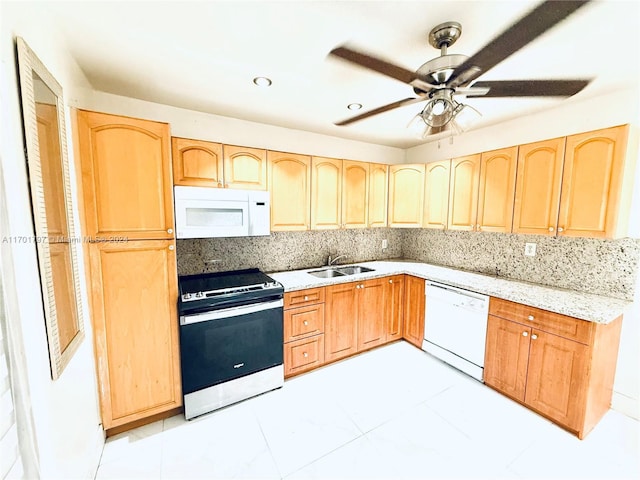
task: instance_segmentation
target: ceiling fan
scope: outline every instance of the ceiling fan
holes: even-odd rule
[[[449,131],[460,133],[465,127],[464,118],[480,114],[474,108],[457,101],[454,97],[458,95],[468,98],[523,97],[568,97],[577,93],[587,86],[590,80],[586,79],[556,80],[516,80],[473,82],[484,73],[541,35],[580,8],[591,0],[546,0],[498,36],[473,56],[447,53],[447,49],[455,43],[462,33],[461,24],[451,21],[433,27],[429,35],[429,44],[441,52],[440,56],[426,62],[414,72],[372,55],[343,46],[332,49],[331,55],[390,77],[412,86],[417,97],[410,97],[374,109],[336,123],[340,127],[407,105],[427,101],[426,106],[410,123],[415,125],[416,119],[421,126],[423,137]]]

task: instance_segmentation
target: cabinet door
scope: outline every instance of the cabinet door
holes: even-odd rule
[[[180,406],[182,402],[178,352],[177,279],[174,241],[155,241],[136,241],[124,243],[95,243],[90,245],[94,329],[103,425],[107,429],[172,409]]]
[[[585,402],[588,371],[589,347],[585,345],[554,335],[533,329],[531,336],[531,343],[525,400],[526,404],[573,430],[579,430],[581,418]]]
[[[223,181],[223,167],[222,144],[183,138],[172,137],[172,154],[174,181],[175,185],[210,187],[221,188],[224,186]]]
[[[454,230],[476,231],[477,206],[480,163],[480,154],[468,156],[451,160],[450,184],[449,193],[449,207],[447,229]]]
[[[623,174],[628,126],[611,128],[567,137],[558,228],[558,235],[612,238],[616,232],[620,199],[623,182]]]
[[[343,161],[342,216],[343,228],[366,228],[368,224],[369,173],[369,163],[350,161]]]
[[[343,164],[342,160],[318,157],[312,157],[311,163],[312,167],[311,180],[311,228],[320,230],[325,229],[339,229],[342,225],[342,176]]]
[[[424,197],[424,180],[425,164],[410,164],[408,165],[391,165],[389,172],[389,227],[422,227]]]
[[[87,235],[104,237],[119,236],[131,239],[160,239],[173,237],[174,226],[172,177],[169,156],[169,128],[168,124],[85,111],[78,111],[78,134],[81,159]]]
[[[271,194],[271,231],[279,231],[309,230],[310,225],[310,207],[311,159],[307,156],[287,153],[267,151],[268,163],[268,183]]]
[[[325,361],[331,361],[346,357],[357,352],[357,328],[358,308],[357,283],[350,283],[326,287],[325,320]]]
[[[404,327],[403,337],[411,343],[420,348],[424,339],[425,305],[425,280],[417,277],[410,276],[406,276],[405,281]]]
[[[357,293],[359,306],[358,313],[358,324],[357,328],[358,340],[358,351],[366,350],[385,343],[386,339],[385,323],[387,283],[387,279],[381,278],[379,279],[369,280],[358,284],[359,290]]]
[[[436,162],[426,164],[425,177],[425,201],[423,227],[427,228],[442,229],[446,229],[448,212],[449,196],[450,168],[451,164],[450,159],[446,161]]]
[[[387,227],[388,188],[388,165],[371,163],[369,166],[370,177],[369,190],[369,202],[368,206],[369,228]]]
[[[519,146],[513,221],[513,233],[539,234],[551,236],[555,236],[557,224],[565,145],[565,137]]]
[[[512,229],[513,212],[518,146],[481,153],[480,174],[478,197],[477,226],[478,231],[485,231],[510,233]]]
[[[224,183],[226,188],[253,190],[267,190],[267,169],[266,150],[237,146],[223,145],[224,161]]]
[[[489,314],[487,327],[486,346],[484,370],[484,383],[517,400],[524,401],[529,351],[531,328]]]
[[[385,296],[386,300],[385,309],[386,331],[386,343],[403,338],[404,301],[405,280],[403,275],[398,275],[386,279],[386,289]]]

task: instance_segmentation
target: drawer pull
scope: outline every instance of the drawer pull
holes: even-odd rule
[[[306,352],[304,352],[303,355],[303,357],[307,358],[308,357],[308,353]]]
[[[305,295],[304,298],[305,301],[308,301],[309,297],[308,299],[308,296]]]
[[[533,321],[534,320],[534,316],[533,315],[529,315],[528,318],[529,321]]]
[[[305,320],[303,323],[303,325],[308,326],[308,321]]]
[[[535,334],[532,334],[531,337],[532,340],[534,340],[538,338],[539,337]]]
[[[525,330],[522,334],[523,337],[527,337],[528,336],[528,332],[526,331]]]

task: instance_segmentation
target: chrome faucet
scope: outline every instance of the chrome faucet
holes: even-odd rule
[[[348,256],[344,254],[340,255],[338,255],[335,257],[333,259],[331,253],[328,257],[327,262],[327,266],[331,266],[332,265],[338,260],[341,258],[345,258]]]

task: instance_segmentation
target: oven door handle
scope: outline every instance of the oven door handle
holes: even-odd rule
[[[192,315],[188,315],[180,316],[180,325],[182,326],[207,321],[217,320],[256,313],[262,311],[283,307],[283,301],[281,298],[280,300],[246,305]]]

